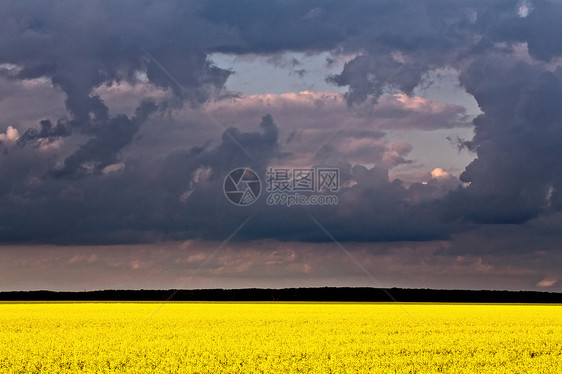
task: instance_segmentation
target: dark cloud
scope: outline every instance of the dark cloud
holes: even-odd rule
[[[150,159],[127,163],[111,169],[106,164],[115,165],[114,152],[91,140],[65,160],[74,162],[63,166],[57,179],[30,179],[28,172],[18,176],[14,168],[10,177],[21,181],[7,191],[0,227],[4,241],[13,242],[89,243],[93,244],[147,242],[196,238],[212,240],[218,236],[228,236],[244,219],[253,214],[255,218],[239,234],[236,240],[272,237],[282,240],[324,241],[328,240],[308,218],[308,212],[319,218],[341,241],[381,241],[441,239],[449,236],[453,227],[434,214],[439,180],[430,185],[406,188],[399,181],[389,182],[388,170],[380,167],[368,169],[363,166],[349,164],[342,153],[337,159],[338,151],[320,152],[315,166],[339,167],[342,185],[337,206],[299,207],[267,206],[264,197],[250,207],[237,207],[228,202],[222,190],[225,176],[233,169],[243,166],[256,170],[265,184],[268,164],[281,161],[288,156],[279,145],[278,128],[270,114],[261,119],[259,132],[244,132],[230,127],[223,134],[221,143],[214,147],[209,144],[170,152],[164,159]],[[71,168],[76,165],[84,165],[83,159],[75,160],[82,152],[97,153],[109,159],[94,170],[103,170],[94,178],[69,178],[73,175],[62,175],[63,170],[75,170],[90,174],[94,168]],[[352,135],[368,135],[378,140],[380,133],[349,133]],[[16,156],[22,162],[22,153],[31,151],[26,148],[18,148]],[[124,122],[123,126],[134,126],[134,122]],[[42,165],[42,170],[49,169],[49,165]],[[29,208],[24,216],[19,213]]]
[[[129,118],[125,115],[118,115],[98,125],[93,138],[83,145],[75,152],[64,160],[64,165],[52,171],[52,175],[57,178],[68,177],[76,178],[101,173],[105,167],[112,165],[118,161],[118,154],[121,149],[130,143],[142,123],[146,120],[149,115],[157,109],[157,105],[151,101],[145,101],[136,109],[134,117]],[[68,133],[64,133],[62,136],[68,135]]]
[[[38,130],[34,128],[29,129],[24,132],[17,140],[18,145],[23,146],[29,141],[33,141],[39,139],[47,139],[48,141],[52,141],[60,137],[65,137],[71,135],[71,128],[69,124],[65,121],[61,120],[57,121],[56,125],[53,125],[50,120],[47,119],[40,121],[40,129]]]
[[[561,208],[561,103],[562,96],[561,71],[556,64],[561,52],[555,41],[560,32],[556,16],[562,12],[560,3],[537,3],[526,17],[519,15],[517,1],[486,2],[360,1],[344,5],[337,1],[238,1],[183,2],[3,3],[0,19],[0,62],[19,67],[2,78],[23,82],[44,77],[65,94],[66,118],[42,120],[36,128],[20,132],[19,145],[2,156],[0,236],[4,242],[106,243],[141,242],[194,238],[214,239],[228,236],[248,215],[255,213],[257,219],[240,232],[240,238],[316,241],[329,241],[306,216],[312,213],[341,241],[416,241],[443,240],[493,224],[525,224],[558,214]],[[343,184],[337,206],[281,208],[256,204],[246,208],[232,206],[223,196],[222,185],[225,175],[235,167],[250,167],[264,177],[268,166],[291,159],[278,140],[282,131],[270,115],[262,116],[259,131],[250,130],[264,113],[263,106],[244,117],[244,122],[223,131],[221,138],[143,156],[140,149],[125,160],[122,153],[135,144],[135,135],[156,113],[166,114],[188,102],[196,109],[222,87],[232,72],[216,67],[207,56],[214,52],[246,53],[276,56],[286,51],[331,52],[334,58],[351,56],[341,73],[328,78],[333,84],[348,88],[347,101],[355,111],[367,102],[379,102],[364,118],[380,120],[381,125],[354,126],[350,124],[327,145],[314,138],[314,165],[340,167]],[[391,168],[409,163],[410,144],[382,141],[379,129],[444,128],[456,127],[463,108],[448,106],[440,112],[426,102],[428,114],[415,124],[404,106],[385,103],[384,89],[400,93],[405,103],[431,70],[448,67],[458,70],[462,87],[475,98],[483,113],[474,120],[475,138],[460,142],[478,154],[460,177],[466,188],[454,176],[439,172],[423,183],[406,184],[388,177]],[[134,115],[110,114],[107,103],[94,91],[101,86],[121,82],[151,85],[167,92],[165,99],[140,102]],[[320,121],[305,107],[306,120],[317,125],[305,127],[326,134],[334,122]],[[291,123],[287,144],[308,136]],[[317,99],[312,109],[321,112],[327,104]],[[60,152],[45,145],[62,144]],[[231,124],[227,110],[221,122]],[[299,65],[298,61],[288,61],[291,69]]]
[[[244,164],[263,174],[268,163],[273,157],[282,157],[278,144],[278,130],[270,115],[265,115],[260,122],[260,132],[242,132],[234,127],[225,130],[221,143],[213,148],[207,145],[170,152],[164,159],[146,160],[107,170],[107,166],[115,163],[116,150],[120,148],[119,139],[128,138],[136,131],[138,112],[131,121],[125,116],[116,117],[122,123],[112,123],[113,129],[106,134],[110,138],[116,130],[126,132],[114,140],[93,138],[66,159],[62,168],[54,168],[57,179],[31,177],[49,169],[48,163],[29,168],[36,158],[36,154],[26,148],[17,149],[4,159],[4,170],[11,183],[5,183],[6,193],[0,220],[0,230],[3,241],[38,241],[73,243],[135,242],[152,241],[162,238],[184,238],[230,230],[233,223],[247,212],[238,210],[225,199],[222,187],[224,178],[230,170]],[[94,174],[98,175],[93,179],[75,178],[80,176],[72,173]],[[94,158],[101,163],[91,167],[83,162]],[[215,225],[222,215],[226,222]],[[29,209],[25,215],[20,215],[21,209]]]
[[[172,89],[176,99],[167,104],[177,105],[185,100],[197,102],[205,102],[211,90],[222,87],[231,72],[215,67],[204,52],[219,40],[229,39],[227,35],[209,24],[204,35],[195,31],[204,26],[201,19],[193,17],[199,6],[193,2],[181,2],[162,5],[125,2],[117,6],[108,1],[94,4],[64,3],[51,4],[7,2],[2,5],[0,20],[0,62],[15,65],[18,69],[10,78],[20,80],[49,77],[53,85],[64,92],[69,119],[60,119],[54,127],[48,120],[41,121],[40,130],[29,129],[22,138],[21,145],[35,139],[69,136],[73,129],[92,138],[74,154],[65,160],[63,169],[51,173],[56,176],[71,175],[75,177],[87,175],[83,169],[93,169],[94,175],[115,160],[117,153],[130,142],[146,115],[129,118],[123,115],[109,116],[107,105],[92,91],[101,85],[120,81],[135,82],[139,73],[145,73],[150,83],[157,86]],[[160,65],[164,66],[175,77],[172,82]],[[146,112],[146,104],[140,104],[138,111]],[[151,53],[158,56],[158,60],[149,57]]]
[[[488,2],[435,3],[431,2],[401,3],[379,2],[358,2],[344,11],[334,12],[332,3],[307,2],[284,8],[284,13],[291,13],[291,27],[284,31],[277,29],[275,41],[283,34],[286,38],[277,44],[279,49],[300,49],[290,36],[298,29],[309,35],[317,35],[330,21],[339,38],[333,39],[341,52],[360,54],[346,64],[342,72],[329,78],[332,83],[350,88],[346,96],[349,104],[358,104],[370,99],[377,100],[387,86],[409,94],[424,80],[424,74],[436,68],[451,66],[460,71],[462,85],[476,100],[484,113],[474,120],[476,137],[466,144],[479,155],[460,177],[471,186],[452,194],[444,203],[444,215],[449,218],[466,219],[481,223],[521,223],[540,215],[559,210],[560,179],[557,172],[561,158],[557,149],[561,142],[560,113],[560,70],[552,65],[553,59],[560,56],[560,48],[552,44],[561,30],[553,20],[562,12],[562,5],[555,2],[543,2],[534,5],[527,15],[519,11],[520,3],[514,1]],[[269,37],[253,27],[272,15],[267,11],[255,10],[260,22],[241,25],[240,18],[212,15],[208,18],[234,26],[256,51],[268,52],[268,48],[263,40]],[[308,14],[315,8],[315,23],[301,22],[297,14]],[[317,42],[308,49],[313,50],[322,45],[321,36]]]
[[[520,61],[515,61],[503,56],[492,56],[475,60],[461,77],[464,87],[476,98],[484,113],[474,120],[475,136],[468,145],[477,152],[478,158],[469,165],[461,176],[462,181],[470,183],[468,188],[452,196],[452,204],[458,212],[479,222],[492,223],[519,223],[549,212],[557,211],[561,208],[559,193],[562,181],[558,172],[562,164],[562,155],[559,150],[562,139],[562,112],[558,104],[562,98],[562,77],[559,70],[551,71],[541,63],[532,64]]]

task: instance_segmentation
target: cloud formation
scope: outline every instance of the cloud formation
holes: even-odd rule
[[[52,171],[52,176],[77,178],[99,172],[114,162],[119,151],[131,142],[140,125],[157,106],[153,103],[141,102],[133,119],[123,115],[109,116],[107,106],[93,90],[104,84],[110,85],[122,81],[135,82],[142,71],[152,85],[171,89],[175,99],[160,106],[178,105],[185,101],[202,102],[206,100],[211,90],[221,87],[231,73],[213,65],[206,57],[205,49],[222,39],[210,36],[206,39],[190,37],[197,31],[194,14],[199,6],[191,2],[170,4],[159,7],[154,4],[147,6],[130,2],[117,6],[108,2],[92,4],[24,4],[16,2],[8,2],[2,5],[0,49],[0,60],[5,66],[16,67],[7,71],[6,77],[17,80],[49,79],[53,85],[64,93],[67,117],[59,119],[55,126],[48,120],[41,121],[41,130],[29,129],[20,140],[22,145],[32,140],[69,136],[74,131],[89,137],[88,141],[65,160],[62,167]],[[171,81],[158,64],[164,64],[174,75],[176,81]],[[151,53],[158,54],[159,60],[150,57]],[[214,28],[210,24],[205,27],[210,31]],[[185,95],[184,88],[189,90],[190,96]]]
[[[559,221],[561,198],[562,82],[559,16],[562,5],[556,2],[536,2],[522,9],[520,2],[357,1],[343,6],[340,1],[238,2],[218,1],[54,3],[3,2],[0,14],[0,87],[15,87],[25,92],[57,92],[44,116],[33,109],[19,117],[12,112],[2,122],[0,141],[0,242],[9,243],[102,244],[226,238],[249,214],[257,218],[239,233],[238,239],[310,242],[329,241],[307,217],[308,213],[318,218],[341,242],[452,241],[460,263],[470,262],[475,268],[488,270],[469,243],[479,243],[491,253],[503,253],[511,242],[509,225],[515,225],[543,244],[549,254],[557,253],[552,243],[560,238],[549,232]],[[474,97],[483,113],[472,121],[475,138],[458,142],[478,156],[460,176],[432,165],[425,171],[426,179],[409,184],[388,177],[395,167],[411,165],[412,143],[388,138],[388,132],[428,131],[468,126],[464,108],[414,95],[415,89],[427,83],[432,71],[445,68],[457,70],[462,87]],[[208,56],[216,52],[268,56],[276,64],[275,56],[286,52],[330,53],[334,59],[352,56],[340,73],[325,77],[331,83],[348,89],[344,96],[328,92],[309,92],[248,96],[222,90],[232,72],[215,65]],[[269,166],[298,165],[340,167],[342,182],[338,206],[281,208],[256,205],[242,209],[229,204],[222,193],[224,176],[236,167],[251,167],[263,177]],[[526,240],[509,251],[528,254],[540,250]],[[544,286],[557,276],[551,272],[532,282]],[[119,101],[129,87],[137,100]],[[494,248],[484,244],[499,235]]]
[[[13,248],[2,247],[3,260],[0,264],[0,283],[3,290],[35,290],[39,281],[42,288],[79,291],[101,289],[235,288],[240,287],[301,287],[303,283],[312,286],[374,286],[371,282],[360,274],[352,262],[334,245],[323,243],[284,242],[272,241],[231,243],[215,256],[210,255],[221,243],[213,241],[188,240],[181,242],[154,243],[149,245],[128,245],[61,247],[47,245],[38,247],[24,246]],[[388,287],[495,289],[561,291],[554,265],[550,266],[543,256],[539,256],[542,269],[524,259],[513,256],[508,258],[489,254],[472,254],[456,255],[451,249],[456,245],[445,241],[426,242],[360,243],[347,243],[346,247],[377,278],[381,285]],[[197,268],[197,277],[190,277],[190,273]]]

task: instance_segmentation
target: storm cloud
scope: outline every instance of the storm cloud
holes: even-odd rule
[[[64,161],[64,166],[51,174],[57,177],[67,176],[79,177],[89,173],[98,173],[115,161],[117,153],[130,142],[141,124],[157,105],[144,102],[137,107],[137,114],[132,119],[122,115],[111,117],[103,100],[92,91],[103,84],[110,85],[122,81],[133,82],[139,79],[138,73],[143,72],[150,83],[159,87],[170,88],[174,96],[160,106],[181,105],[184,101],[205,102],[211,90],[221,88],[230,73],[215,66],[207,59],[205,50],[220,40],[210,36],[206,42],[201,36],[193,37],[201,20],[192,16],[198,7],[193,3],[179,3],[154,9],[154,4],[146,6],[129,2],[118,5],[105,2],[94,4],[50,4],[46,3],[30,4],[9,2],[2,5],[0,60],[4,64],[15,66],[8,78],[19,80],[46,78],[65,94],[67,117],[58,120],[55,126],[47,119],[41,122],[41,130],[27,130],[20,140],[22,145],[31,140],[69,136],[73,130],[92,138]],[[163,63],[173,72],[175,81],[171,81],[158,65]],[[159,60],[151,59],[151,53],[158,54]]]
[[[519,1],[349,1],[211,1],[38,2],[4,2],[0,7],[0,87],[14,90],[14,97],[26,96],[17,92],[42,92],[27,99],[43,110],[24,108],[21,100],[12,100],[0,127],[0,242],[14,244],[127,244],[226,238],[248,217],[253,217],[234,240],[324,243],[331,240],[307,217],[312,214],[341,242],[376,243],[380,242],[449,243],[438,250],[478,264],[479,252],[469,244],[474,243],[502,256],[514,225],[534,238],[542,236],[543,251],[556,256],[557,235],[549,232],[557,225],[562,208],[562,106],[562,49],[561,2],[535,2],[523,12]],[[228,203],[222,190],[225,176],[235,168],[250,167],[265,181],[268,168],[286,166],[339,168],[341,179],[337,206],[270,207],[261,200],[246,208]],[[278,55],[297,52],[309,54],[330,53],[329,65],[343,60],[341,71],[323,78],[335,88],[345,88],[346,93],[320,92],[248,95],[225,90],[229,77],[238,72],[214,64],[213,53],[267,57],[270,64],[280,65]],[[458,146],[476,156],[461,173],[454,173],[439,167],[419,164],[411,157],[413,144],[396,139],[400,133],[473,127],[474,138],[458,140]],[[471,119],[462,105],[440,102],[419,96],[420,87],[430,86],[432,73],[447,68],[457,73],[460,87],[475,99],[482,113]],[[406,182],[390,176],[409,167],[425,177]],[[529,243],[526,249],[519,246],[512,251],[529,254],[539,250]],[[492,249],[481,243],[494,236],[497,246]],[[287,68],[294,70],[301,63],[293,58]],[[555,277],[550,269],[544,285]],[[48,94],[48,106],[40,102]]]

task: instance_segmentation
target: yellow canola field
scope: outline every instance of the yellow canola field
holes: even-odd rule
[[[562,305],[403,304],[317,303],[170,303],[163,304],[155,303],[0,303],[0,373],[7,373],[331,373],[493,373],[562,373]]]

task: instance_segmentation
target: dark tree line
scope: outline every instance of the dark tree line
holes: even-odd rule
[[[260,289],[256,288],[242,289],[210,289],[188,290],[105,290],[78,292],[34,291],[22,291],[0,292],[0,300],[7,301],[164,301],[169,299],[173,301],[329,301],[352,302],[392,302],[389,294],[398,302],[464,302],[487,303],[562,303],[562,293],[555,293],[531,291],[460,290],[411,289],[395,288],[386,290],[375,288],[342,288],[324,287],[315,288]]]

